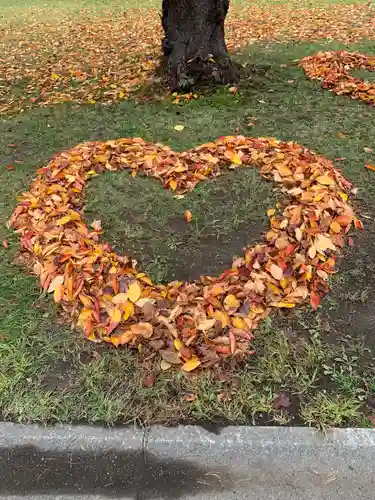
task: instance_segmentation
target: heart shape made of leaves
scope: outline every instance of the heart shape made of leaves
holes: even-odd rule
[[[91,341],[136,347],[147,353],[149,349],[161,352],[163,369],[178,364],[185,371],[211,366],[227,356],[241,356],[252,352],[253,331],[273,308],[291,308],[309,298],[312,306],[317,309],[321,296],[327,291],[328,276],[335,272],[336,254],[344,245],[344,238],[351,226],[362,227],[348,202],[352,185],[330,161],[293,142],[284,142],[271,138],[249,138],[241,136],[227,136],[185,152],[178,153],[163,145],[150,143],[138,138],[84,143],[54,157],[47,166],[40,168],[28,192],[24,193],[9,222],[21,236],[21,250],[39,277],[42,289],[53,294],[55,302],[59,302]],[[100,243],[101,226],[97,224],[90,230],[84,222],[82,207],[84,187],[87,180],[107,170],[129,169],[133,176],[139,173],[158,179],[164,187],[181,194],[191,190],[200,182],[220,175],[228,169],[238,169],[250,165],[256,166],[264,178],[273,180],[284,195],[283,201],[268,211],[271,226],[264,236],[264,242],[244,250],[244,254],[218,277],[202,276],[198,282],[174,282],[158,286],[144,273],[136,269],[135,261],[128,257],[116,255],[106,243]]]
[[[375,56],[368,56],[363,54],[344,51],[330,51],[326,52],[319,52],[311,56],[301,59],[300,64],[303,68],[307,76],[311,79],[321,80],[323,87],[329,89],[339,95],[346,95],[353,99],[361,100],[371,105],[375,105],[375,83],[366,82],[359,78],[351,76],[349,72],[354,69],[363,69],[371,71],[375,71]]]

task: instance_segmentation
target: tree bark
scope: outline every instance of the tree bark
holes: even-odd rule
[[[211,77],[217,82],[224,83],[235,82],[238,78],[238,74],[231,61],[226,46],[224,30],[224,22],[229,6],[229,0],[162,0],[162,24],[165,35],[162,46],[164,54],[167,58],[167,69],[170,86],[174,89],[180,89],[185,88],[195,83],[197,79]]]

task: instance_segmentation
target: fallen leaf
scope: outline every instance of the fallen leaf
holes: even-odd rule
[[[312,291],[310,295],[310,303],[313,309],[316,311],[320,303],[320,296],[314,291]]]
[[[130,282],[127,294],[130,301],[134,303],[136,303],[139,299],[142,293],[141,288],[138,282],[136,281],[135,281],[131,283]]]
[[[163,359],[162,358],[160,366],[162,371],[165,371],[171,368],[172,366],[173,365],[169,363]]]
[[[373,149],[368,147],[364,147],[364,152],[368,153],[372,153],[374,151]]]
[[[55,289],[64,283],[64,276],[62,275],[58,275],[52,280],[47,291],[49,293],[54,292]]]
[[[181,369],[184,371],[189,372],[195,369],[199,366],[200,366],[201,362],[198,357],[192,357],[192,358],[185,362]]]
[[[91,227],[92,227],[97,231],[99,232],[102,231],[101,221],[99,220],[95,220],[91,223]]]
[[[142,383],[143,387],[150,388],[154,386],[155,384],[156,378],[154,373],[151,373],[149,374],[143,378]]]
[[[5,249],[8,248],[8,242],[5,238],[2,242],[3,249],[4,247]]]
[[[270,268],[270,272],[273,278],[279,281],[283,278],[283,271],[280,267],[275,264],[271,264]]]
[[[329,249],[330,250],[335,250],[336,248],[331,239],[321,234],[319,234],[315,237],[315,241],[314,243],[315,247],[318,252],[324,252]]]
[[[112,298],[112,303],[117,305],[122,304],[126,304],[128,300],[129,297],[127,293],[119,293]]]
[[[185,220],[188,222],[186,223],[190,223],[192,219],[192,214],[190,210],[186,210],[185,213]]]
[[[185,128],[184,125],[179,124],[175,126],[174,129],[175,130],[179,132],[182,132],[184,129]]]
[[[177,353],[173,351],[167,350],[159,350],[160,355],[161,355],[163,360],[172,365],[177,365],[181,364],[181,360]]]
[[[189,393],[184,395],[183,400],[186,402],[193,402],[197,400],[197,395],[192,393]]]
[[[226,310],[230,310],[234,309],[235,310],[239,308],[241,304],[239,300],[232,294],[230,294],[226,296],[224,300],[224,306]]]
[[[290,396],[284,392],[281,392],[277,395],[276,395],[273,401],[272,405],[275,410],[278,410],[282,408],[288,408],[292,405],[291,401]]]
[[[365,168],[366,168],[370,170],[375,171],[375,165],[367,164],[366,163]]]
[[[133,334],[142,336],[143,338],[147,339],[151,338],[151,337],[153,333],[153,328],[151,324],[146,322],[140,322],[138,323],[130,326],[130,329]]]
[[[335,182],[334,178],[327,175],[324,175],[317,177],[316,181],[323,185],[334,185],[335,183]]]

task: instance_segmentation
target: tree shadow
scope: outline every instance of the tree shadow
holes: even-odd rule
[[[105,452],[101,450],[97,453],[78,450],[56,452],[31,446],[20,446],[10,449],[0,449],[0,468],[2,477],[0,485],[0,494],[9,495],[24,495],[28,497],[38,494],[93,494],[108,498],[128,496],[137,500],[147,500],[156,498],[177,499],[187,495],[191,496],[212,491],[223,491],[232,485],[227,471],[213,473],[189,461],[168,459],[164,460],[150,453],[144,454],[142,450],[121,452],[111,449]]]

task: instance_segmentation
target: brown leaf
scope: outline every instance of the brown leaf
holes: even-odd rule
[[[165,350],[159,350],[160,355],[161,355],[163,360],[172,365],[178,365],[182,363],[181,359],[175,351]]]
[[[277,395],[276,395],[274,399],[272,404],[274,409],[278,410],[282,408],[289,408],[291,405],[291,401],[290,397],[287,393],[283,392],[281,392]]]
[[[189,393],[184,395],[183,400],[186,402],[193,402],[197,400],[197,395],[192,393]]]

